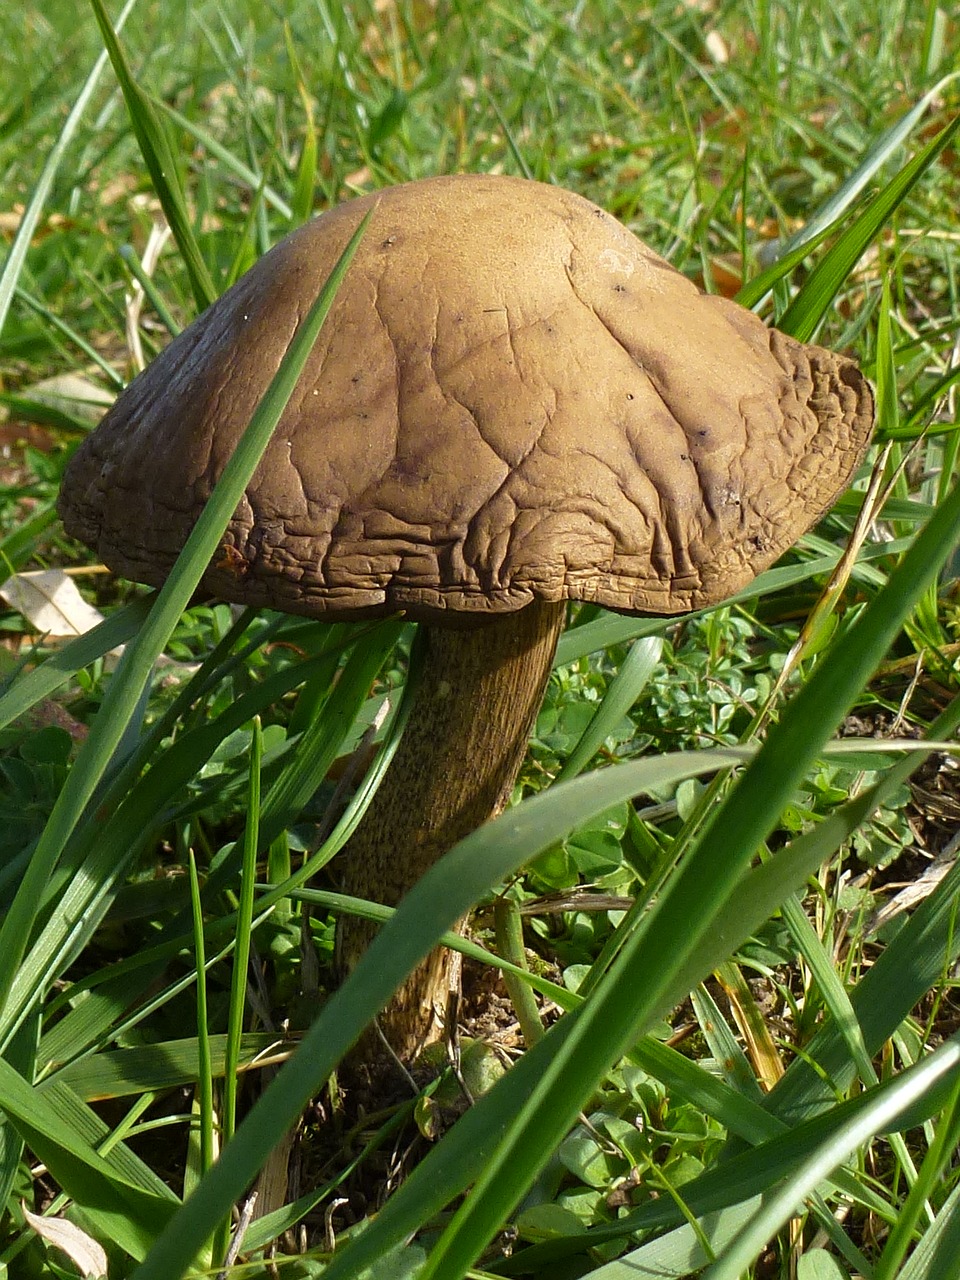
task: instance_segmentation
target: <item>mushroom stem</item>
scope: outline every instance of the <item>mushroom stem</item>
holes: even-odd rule
[[[340,855],[343,892],[393,906],[448,849],[507,805],[545,689],[564,616],[564,604],[535,602],[520,610],[467,631],[425,625],[423,635],[427,647],[421,685],[400,745],[378,791],[357,830]],[[424,1046],[442,1037],[450,995],[459,991],[460,964],[458,954],[439,948],[409,977],[380,1016],[380,1028],[399,1059],[409,1063]],[[345,915],[340,921],[337,938],[338,965],[342,974],[351,971],[372,937],[375,925]]]

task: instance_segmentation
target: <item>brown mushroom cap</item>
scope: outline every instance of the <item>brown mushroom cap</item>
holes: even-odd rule
[[[225,599],[310,615],[368,616],[402,612],[433,623],[517,610],[535,599],[593,601],[615,610],[667,614],[707,606],[735,592],[776,559],[834,501],[863,453],[872,423],[872,393],[853,361],[795,342],[731,302],[705,295],[601,209],[569,191],[516,178],[464,175],[422,180],[349,202],[306,225],[271,250],[134,381],[70,463],[59,504],[67,531],[93,546],[112,569],[136,581],[162,583],[288,346],[293,332],[371,203],[379,205],[302,377],[203,582]]]

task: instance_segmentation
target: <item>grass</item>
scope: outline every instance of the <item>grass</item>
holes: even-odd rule
[[[468,1275],[789,1277],[949,1277],[960,1264],[957,1134],[955,786],[949,744],[956,731],[956,332],[956,18],[934,4],[730,5],[521,4],[135,3],[125,21],[96,1],[87,12],[50,4],[0,16],[0,145],[8,250],[0,275],[0,353],[8,418],[1,426],[0,578],[28,568],[69,567],[108,619],[70,644],[50,643],[11,608],[0,614],[0,1050],[0,1263],[11,1276],[80,1275],[78,1264],[25,1225],[20,1202],[73,1224],[107,1249],[111,1275],[162,1280],[223,1265],[232,1210],[271,1160],[296,1174],[245,1228],[231,1274],[300,1276],[457,1278]],[[388,696],[401,703],[410,636],[403,624],[324,624],[187,603],[285,392],[264,401],[190,548],[158,597],[95,573],[54,521],[52,502],[68,452],[88,427],[82,403],[36,398],[46,379],[70,373],[108,396],[266,248],[309,215],[362,190],[452,169],[500,170],[564,184],[603,204],[705,287],[735,295],[790,331],[855,352],[877,388],[879,436],[851,492],[783,562],[725,607],[682,621],[621,618],[584,608],[570,618],[513,810],[460,844],[386,920],[369,955],[340,990],[332,991],[332,913],[357,908],[329,891],[324,869],[347,838],[403,724],[389,718],[361,787],[333,822],[331,771],[351,755]],[[455,1123],[448,1078],[374,1115],[353,1114],[335,1071],[348,1045],[419,957],[474,905],[476,964],[504,968],[530,1044]],[[883,494],[854,560],[832,578],[874,474]],[[898,887],[936,868],[905,908]],[[174,233],[161,246],[150,230],[163,218]]]

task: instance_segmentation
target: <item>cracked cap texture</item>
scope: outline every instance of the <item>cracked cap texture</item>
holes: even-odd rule
[[[451,625],[522,607],[534,599],[592,601],[621,612],[677,613],[716,603],[746,585],[809,528],[845,487],[866,446],[874,412],[870,388],[852,360],[781,335],[740,306],[702,293],[603,210],[567,190],[513,178],[462,174],[405,184],[337,207],[284,239],[183,333],[131,384],[70,463],[59,502],[67,531],[93,547],[111,569],[134,580],[161,585],[305,314],[369,206],[377,208],[295,391],[203,582],[223,599],[309,615],[372,616],[396,613]]]

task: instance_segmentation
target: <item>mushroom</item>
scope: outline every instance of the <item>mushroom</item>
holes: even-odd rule
[[[66,474],[59,506],[67,531],[91,545],[117,574],[155,585],[162,583],[276,369],[298,323],[371,203],[378,207],[298,385],[203,582],[226,600],[320,618],[355,619],[404,614],[421,624],[426,653],[424,683],[397,754],[369,810],[341,857],[343,890],[392,905],[446,849],[506,805],[539,707],[569,599],[628,613],[677,614],[718,603],[750,582],[817,520],[847,483],[869,440],[873,403],[868,384],[852,360],[785,337],[733,302],[705,295],[602,209],[567,190],[515,178],[461,174],[409,183],[338,206],[280,242],[136,378],[74,456]],[[406,1060],[439,1034],[458,969],[446,952],[434,954],[400,991],[381,1024],[395,1051]],[[338,939],[341,963],[352,967],[370,935],[370,926],[344,918]]]

